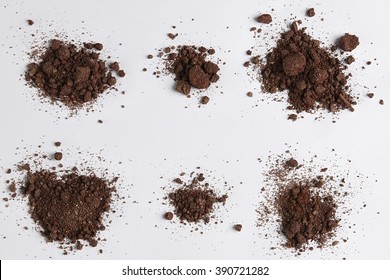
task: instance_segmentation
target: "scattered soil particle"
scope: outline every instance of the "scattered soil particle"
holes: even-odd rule
[[[380,105],[384,105],[384,100],[381,99],[379,102]]]
[[[61,142],[58,141],[53,144],[57,147],[60,147],[61,146]]]
[[[246,96],[247,95],[249,97],[253,97],[253,92],[247,92]]]
[[[355,58],[351,55],[346,58],[346,63],[349,64],[353,64],[351,63],[355,62]]]
[[[27,22],[28,25],[31,26],[34,24],[34,21],[30,19],[28,19]]]
[[[26,163],[22,163],[24,164],[19,164],[17,167],[19,172],[20,171],[30,171],[31,167],[30,169],[30,164]]]
[[[261,70],[263,87],[266,92],[273,93],[286,90],[288,91],[288,100],[289,104],[288,109],[294,110],[298,113],[303,111],[310,112],[320,109],[325,109],[331,112],[336,112],[342,109],[354,110],[353,105],[357,104],[352,97],[347,91],[347,81],[349,77],[343,73],[343,67],[339,59],[334,56],[326,49],[321,47],[319,41],[312,39],[312,37],[305,33],[305,28],[299,29],[297,23],[293,22],[289,31],[283,33],[277,43],[277,46],[270,51],[266,57],[266,64]]]
[[[167,34],[170,39],[174,40],[178,35],[178,33],[174,34],[173,33],[169,33]]]
[[[314,17],[315,15],[315,9],[313,8],[309,8],[306,13],[307,16],[310,17]]]
[[[367,95],[369,98],[373,98],[374,97],[374,93],[369,93]]]
[[[166,212],[164,216],[166,218],[164,219],[171,220],[172,220],[174,215],[172,212]]]
[[[84,47],[77,47],[76,45],[56,39],[52,39],[37,63],[30,63],[27,67],[25,79],[33,86],[39,89],[43,96],[49,98],[53,101],[58,101],[70,108],[77,108],[88,102],[94,101],[105,91],[116,84],[116,79],[109,70],[106,62],[99,58],[100,54],[91,50],[93,48],[99,51],[103,49],[103,45],[99,43],[84,43]]]
[[[203,174],[199,174],[187,183],[184,183],[181,187],[173,191],[168,194],[169,203],[174,207],[174,211],[177,217],[182,221],[193,223],[197,223],[202,221],[206,224],[209,223],[211,214],[213,212],[216,203],[220,203],[225,204],[228,197],[227,195],[217,196],[210,186],[205,180]]]
[[[15,193],[16,191],[16,187],[15,183],[11,183],[8,188],[8,189],[11,193]]]
[[[344,51],[350,52],[351,51],[355,49],[359,44],[359,39],[356,35],[352,35],[348,33],[344,33],[346,34],[340,38],[338,42],[338,46]]]
[[[28,172],[26,182],[22,192],[28,197],[31,217],[42,228],[41,232],[48,242],[56,241],[74,243],[79,250],[80,246],[77,241],[82,240],[88,241],[91,247],[97,246],[97,233],[106,228],[103,224],[103,215],[109,211],[111,200],[111,194],[115,189],[109,187],[107,181],[94,175],[80,175],[74,171],[68,171],[62,177],[58,177],[56,173],[51,172],[47,170],[42,170],[35,172]]]
[[[296,121],[298,117],[297,114],[289,114],[287,119],[292,121]]]
[[[60,152],[56,152],[54,155],[55,160],[59,160],[58,161],[62,160],[63,156],[64,155]]]
[[[203,96],[201,99],[200,103],[206,105],[210,100],[211,99],[207,96]]]
[[[175,178],[173,181],[178,184],[183,184],[183,181],[179,178]]]
[[[259,23],[268,24],[272,22],[272,16],[269,14],[263,14],[259,16],[256,19]]]
[[[153,57],[154,56],[150,54],[148,55],[147,56],[148,59],[152,59]]]
[[[298,161],[293,158],[290,158],[290,159],[286,161],[285,166],[287,168],[294,168],[298,167]]]
[[[117,74],[119,77],[125,77],[125,74],[124,69],[123,71],[122,69],[118,71]]]
[[[76,249],[78,250],[82,250],[83,246],[83,244],[79,241],[77,241],[76,244]]]
[[[6,172],[6,174],[11,174],[12,170],[11,169],[7,169]]]
[[[234,224],[234,229],[239,232],[242,230],[242,225],[240,224],[236,224],[235,226]]]

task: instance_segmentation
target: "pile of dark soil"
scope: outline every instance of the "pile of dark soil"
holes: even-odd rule
[[[337,207],[336,203],[331,195],[322,196],[316,193],[316,189],[322,187],[323,182],[316,179],[309,181],[293,181],[285,188],[278,193],[276,200],[277,209],[281,220],[281,231],[287,239],[286,246],[300,249],[303,245],[308,244],[311,240],[322,246],[332,234],[338,224],[338,220],[335,216]]]
[[[104,92],[115,85],[117,81],[112,72],[116,72],[119,77],[125,76],[125,72],[121,70],[117,61],[108,65],[106,61],[100,59],[100,55],[97,51],[103,50],[103,45],[99,43],[85,43],[80,47],[70,43],[55,39],[53,39],[40,57],[38,63],[30,63],[27,67],[25,78],[31,85],[39,89],[42,95],[53,101],[58,101],[71,108],[79,107],[88,102],[94,101]]]
[[[80,175],[74,170],[65,172],[66,174],[60,177],[55,173],[47,170],[42,170],[35,172],[28,172],[26,183],[23,188],[23,192],[28,198],[31,216],[34,221],[40,226],[42,234],[48,242],[57,241],[64,243],[71,243],[76,244],[76,249],[82,249],[83,244],[79,241],[87,241],[91,247],[95,247],[98,242],[97,236],[98,232],[105,229],[103,222],[103,216],[110,210],[111,194],[116,190],[108,185],[110,184],[106,180],[93,175]]]
[[[216,203],[221,203],[224,205],[228,197],[226,194],[219,196],[213,190],[208,183],[204,182],[206,180],[201,172],[200,174],[187,183],[185,183],[179,178],[175,179],[174,182],[182,186],[179,188],[169,193],[168,198],[170,203],[174,208],[174,213],[182,222],[184,221],[192,223],[197,223],[201,221],[207,224],[209,222]],[[173,218],[169,215],[169,220]]]
[[[328,49],[321,46],[321,42],[314,39],[305,32],[305,28],[298,28],[298,22],[294,22],[291,26],[289,30],[281,34],[281,38],[277,42],[276,47],[272,48],[265,58],[264,65],[260,66],[261,59],[257,56],[252,57],[251,62],[257,67],[261,67],[261,78],[263,90],[269,93],[275,93],[279,91],[287,91],[289,105],[286,109],[293,110],[297,113],[304,112],[314,112],[321,109],[332,112],[337,112],[344,109],[354,110],[353,106],[357,103],[350,93],[348,83],[348,79],[352,76],[344,73],[346,68],[338,58],[334,48]],[[359,44],[358,37],[347,34],[338,41],[339,46],[345,50],[351,50]],[[292,113],[288,118],[296,121],[297,115]],[[244,65],[249,67],[249,61]]]
[[[164,49],[166,60],[165,68],[168,72],[175,75],[176,86],[175,90],[189,97],[192,88],[201,89],[208,89],[212,83],[216,83],[219,79],[218,73],[220,69],[217,64],[208,60],[208,56],[214,54],[215,50],[211,48],[209,49],[202,47],[189,46],[183,45],[185,46],[169,47]],[[204,95],[201,99],[201,104],[207,104],[210,98]]]
[[[272,221],[277,223],[278,227],[278,234],[282,234],[287,240],[281,244],[284,247],[295,249],[299,254],[307,249],[313,250],[314,246],[320,248],[337,245],[338,241],[333,240],[336,236],[336,231],[340,221],[337,211],[348,192],[341,190],[345,184],[345,180],[343,177],[340,182],[336,184],[336,176],[326,175],[327,168],[321,168],[318,175],[313,172],[314,166],[305,169],[305,166],[293,158],[286,159],[282,157],[271,163],[271,168],[265,175],[267,179],[267,187],[262,188],[262,194],[266,198],[259,209],[259,226],[264,226]]]
[[[349,94],[347,82],[350,76],[344,73],[345,68],[337,57],[333,55],[330,50],[323,48],[320,41],[314,39],[305,32],[305,28],[299,29],[298,25],[295,21],[288,31],[283,33],[277,43],[277,46],[270,51],[266,58],[266,62],[261,71],[263,87],[266,92],[272,93],[287,90],[289,104],[288,109],[294,110],[298,113],[303,111],[312,112],[319,109],[323,109],[334,112],[344,109],[354,110],[353,105],[356,104],[353,97]]]

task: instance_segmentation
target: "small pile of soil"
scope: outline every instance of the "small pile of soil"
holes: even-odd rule
[[[344,109],[354,110],[353,105],[357,104],[348,92],[347,82],[350,75],[344,74],[344,67],[338,58],[332,55],[330,51],[322,47],[320,41],[314,39],[305,32],[305,28],[299,29],[298,25],[295,21],[291,26],[290,30],[281,34],[281,38],[277,42],[277,46],[270,51],[266,58],[266,63],[261,70],[263,88],[266,92],[273,93],[286,90],[288,91],[288,100],[289,104],[288,109],[294,110],[298,113],[303,111],[308,112],[312,112],[319,109],[323,109],[334,112]]]
[[[323,197],[316,193],[315,189],[321,185],[317,179],[310,181],[305,181],[291,182],[288,187],[280,191],[276,199],[277,210],[281,220],[281,230],[287,239],[286,246],[289,248],[299,249],[310,241],[313,241],[320,245],[324,244],[337,226],[339,221],[335,217],[337,206],[331,195]]]
[[[261,204],[258,211],[259,217],[258,226],[263,227],[270,223],[276,223],[278,228],[277,233],[282,235],[287,239],[280,244],[286,248],[291,248],[295,249],[298,255],[308,249],[313,251],[315,244],[317,248],[322,248],[330,245],[333,246],[338,244],[336,233],[338,227],[341,220],[338,216],[337,210],[344,204],[344,200],[348,194],[347,189],[343,189],[345,185],[345,180],[343,176],[338,183],[338,174],[327,175],[328,168],[318,168],[318,173],[314,173],[317,168],[311,164],[308,168],[293,158],[286,158],[286,155],[277,157],[276,161],[272,160],[270,163],[270,168],[265,174],[267,186],[262,188],[262,196],[266,199]],[[287,156],[292,156],[289,152]]]
[[[81,47],[57,39],[53,39],[40,57],[38,63],[30,63],[27,67],[25,78],[31,85],[39,89],[43,96],[49,98],[53,101],[59,101],[68,107],[72,108],[81,106],[85,103],[96,100],[100,94],[116,84],[116,80],[105,61],[99,58],[100,54],[93,50],[102,51],[103,45],[99,43],[86,43]],[[120,70],[118,62],[110,63],[110,69],[117,73],[119,77],[125,76],[124,70]]]
[[[173,47],[164,49],[166,56],[166,68],[170,73],[175,75],[176,84],[175,89],[179,92],[189,97],[192,87],[199,89],[206,89],[210,87],[211,83],[216,83],[219,79],[218,73],[220,69],[217,64],[207,60],[208,55],[213,55],[216,51],[213,49],[208,49],[204,47],[184,46]],[[202,102],[202,104],[206,104],[207,103]]]
[[[98,242],[97,235],[98,231],[104,230],[103,219],[103,215],[110,210],[111,194],[116,190],[110,187],[107,181],[94,175],[80,175],[74,171],[67,171],[66,174],[59,178],[56,173],[45,170],[41,170],[36,172],[28,172],[26,182],[23,188],[23,192],[28,198],[30,208],[31,218],[42,228],[42,234],[48,242],[58,241],[64,243],[68,243],[77,244],[77,249],[83,248],[79,240],[84,240],[88,242],[90,246],[95,247]]]
[[[217,196],[208,183],[204,183],[205,178],[201,172],[197,177],[193,178],[188,184],[184,183],[179,177],[173,181],[182,186],[168,194],[168,198],[170,203],[174,208],[175,215],[178,216],[181,221],[186,221],[192,223],[197,223],[202,220],[206,225],[210,220],[210,216],[214,209],[214,205],[217,203],[225,203],[228,197],[227,195]]]

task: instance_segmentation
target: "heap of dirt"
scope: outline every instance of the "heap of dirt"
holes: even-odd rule
[[[70,108],[77,108],[88,102],[94,101],[104,92],[115,85],[117,81],[112,72],[116,72],[117,76],[121,77],[125,76],[125,72],[121,70],[117,61],[108,65],[106,61],[100,59],[100,53],[96,52],[103,50],[103,45],[99,43],[85,43],[79,47],[71,43],[63,41],[57,39],[53,39],[40,56],[37,62],[28,64],[25,79],[34,87],[38,88],[43,96],[48,98],[54,102],[58,101]]]
[[[116,190],[108,185],[107,180],[100,178],[95,175],[80,175],[75,171],[69,171],[64,175],[59,178],[56,173],[44,170],[33,172],[28,172],[27,179],[22,192],[28,197],[30,209],[31,217],[42,229],[42,234],[48,242],[58,241],[61,242],[70,242],[77,245],[78,250],[81,245],[80,240],[88,241],[90,246],[94,247],[98,244],[97,235],[98,232],[105,229],[103,222],[103,215],[110,210],[111,198],[111,193]]]
[[[278,230],[285,238],[281,245],[287,248],[292,248],[299,253],[308,249],[313,250],[314,246],[321,248],[330,245],[334,246],[339,242],[335,240],[336,236],[336,232],[340,222],[340,218],[337,211],[343,202],[342,198],[349,194],[341,189],[345,186],[345,179],[343,178],[336,184],[336,176],[330,175],[326,175],[327,168],[321,168],[316,175],[313,171],[314,166],[305,169],[305,166],[293,158],[287,159],[283,157],[276,160],[272,165],[265,175],[267,179],[267,186],[262,189],[265,200],[261,205],[258,212],[260,217],[258,225],[262,227],[271,222],[276,222]]]
[[[100,233],[110,226],[112,220],[105,220],[112,215],[120,211],[118,202],[120,198],[116,189],[119,177],[109,175],[108,169],[97,166],[90,168],[90,162],[97,161],[102,163],[106,162],[102,156],[83,152],[83,159],[73,166],[64,166],[55,155],[61,153],[61,159],[65,151],[61,142],[57,141],[52,143],[56,150],[61,149],[61,152],[56,152],[49,155],[38,151],[30,155],[24,156],[24,160],[16,164],[11,168],[6,169],[6,174],[10,177],[7,181],[9,194],[6,201],[27,201],[28,211],[38,230],[47,242],[55,242],[62,251],[66,255],[75,249],[80,250],[85,246],[95,247],[102,241],[107,241],[100,238]],[[83,160],[88,157],[88,161]]]
[[[175,90],[189,97],[190,97],[191,89],[195,88],[204,90],[209,88],[212,83],[216,83],[219,79],[218,73],[220,69],[218,65],[208,59],[208,56],[215,54],[215,50],[212,48],[208,49],[202,46],[200,47],[183,45],[185,46],[171,47],[163,49],[166,63],[165,62],[165,67],[168,72],[175,75],[176,87],[175,85]],[[205,95],[201,99],[201,104],[207,104],[209,100],[209,96],[206,100]]]
[[[182,222],[197,223],[202,221],[206,224],[210,222],[211,215],[215,208],[215,204],[220,203],[224,205],[228,197],[226,194],[218,196],[206,181],[202,173],[200,173],[187,183],[183,182],[179,177],[173,181],[181,186],[168,194],[169,203],[174,207],[174,213]]]
[[[319,109],[324,109],[332,112],[336,112],[345,109],[354,110],[353,106],[356,102],[349,92],[349,87],[347,83],[350,76],[344,73],[345,68],[337,57],[329,50],[321,46],[321,42],[314,39],[305,32],[305,28],[299,28],[296,21],[291,26],[289,30],[281,34],[281,38],[277,41],[277,45],[267,54],[265,64],[261,69],[261,73],[263,88],[267,93],[274,93],[287,90],[289,106],[286,108],[298,112],[313,112]]]
[[[339,223],[335,216],[337,207],[332,196],[329,194],[324,197],[317,193],[316,189],[322,187],[322,181],[316,179],[308,181],[294,181],[290,182],[289,186],[281,190],[277,195],[276,202],[278,213],[281,219],[281,230],[287,240],[285,245],[290,248],[300,249],[304,245],[312,241],[322,246],[333,232]]]

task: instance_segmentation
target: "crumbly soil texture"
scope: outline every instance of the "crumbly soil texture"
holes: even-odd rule
[[[194,88],[204,91],[208,89],[213,83],[217,83],[219,79],[219,73],[220,69],[217,63],[211,61],[209,57],[215,54],[215,50],[213,48],[209,48],[184,45],[181,45],[164,48],[158,55],[165,60],[165,72],[174,75],[175,85],[175,90],[180,93],[188,97],[190,97],[193,93]],[[210,96],[202,96],[200,100],[200,104],[207,104],[210,99]]]
[[[281,157],[276,160],[266,175],[267,180],[261,192],[265,199],[258,210],[259,218],[259,227],[264,227],[268,224],[273,223],[277,223],[277,233],[282,236],[281,243],[282,247],[291,248],[299,254],[307,250],[314,250],[314,248],[323,248],[329,246],[334,246],[338,244],[337,237],[337,230],[341,221],[340,210],[345,198],[347,195],[345,177],[341,178],[327,174],[327,168],[322,168],[316,173],[313,172],[314,167],[309,167],[309,172],[300,170],[305,168],[303,164],[299,164],[293,157],[288,159]]]
[[[58,151],[49,156],[44,153],[35,153],[27,157],[12,168],[7,169],[7,175],[11,177],[7,180],[9,195],[8,201],[17,200],[24,202],[26,198],[28,205],[28,213],[47,242],[55,242],[65,255],[75,250],[81,250],[85,246],[96,247],[102,241],[107,241],[100,238],[100,233],[105,230],[112,221],[107,219],[113,214],[117,212],[117,202],[119,198],[117,190],[119,177],[109,175],[108,170],[97,167],[91,168],[85,160],[74,166],[63,167],[62,159],[55,158]],[[105,161],[102,157],[91,154],[85,154],[92,160]],[[55,149],[63,150],[61,142],[54,142]]]
[[[225,194],[218,196],[212,186],[208,183],[207,183],[203,173],[196,174],[192,173],[192,177],[188,182],[184,182],[181,178],[174,179],[174,183],[178,185],[178,187],[168,193],[167,199],[169,203],[174,209],[174,215],[179,218],[182,223],[193,223],[195,224],[201,222],[208,224],[213,217],[213,213],[218,204],[224,206],[229,195]]]
[[[346,109],[354,112],[354,107],[357,103],[348,83],[351,75],[346,73],[348,63],[338,58],[339,54],[335,45],[330,48],[325,48],[321,42],[313,38],[306,32],[306,28],[300,28],[298,22],[293,22],[288,30],[281,33],[275,47],[271,48],[267,55],[261,60],[260,56],[255,55],[243,65],[247,67],[252,63],[253,67],[259,71],[263,92],[274,94],[278,92],[286,92],[288,105],[287,109],[293,111],[289,116],[290,120],[297,121],[297,115],[302,112],[315,113],[319,111],[335,113]],[[344,39],[344,35],[339,44],[348,49],[351,50],[358,45],[358,37]]]
[[[37,88],[42,96],[54,102],[58,102],[71,109],[76,109],[81,107],[88,103],[92,103],[98,99],[102,94],[115,86],[117,82],[117,77],[125,77],[125,72],[119,66],[119,62],[114,62],[110,63],[100,58],[100,52],[103,48],[102,43],[84,43],[78,46],[73,43],[68,42],[57,39],[51,39],[47,47],[44,47],[36,62],[32,62],[27,65],[27,69],[25,75],[25,79],[32,87]]]

